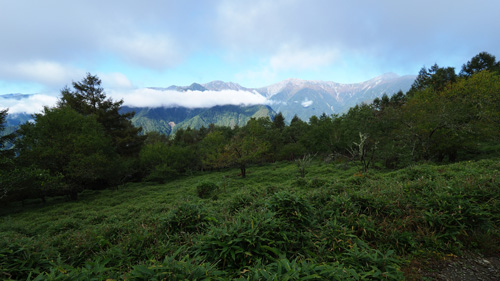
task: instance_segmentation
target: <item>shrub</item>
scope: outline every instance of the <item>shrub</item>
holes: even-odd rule
[[[326,180],[315,177],[308,183],[309,187],[314,188],[318,188],[322,187],[327,184]]]
[[[155,166],[150,173],[146,176],[144,180],[148,182],[164,183],[168,181],[168,180],[172,180],[178,177],[179,176],[179,172],[166,164],[160,164],[162,165]]]
[[[204,229],[208,226],[209,222],[216,219],[210,217],[206,209],[202,205],[190,203],[184,203],[168,212],[166,217],[163,220],[164,227],[171,232],[177,232],[181,231],[188,232],[199,232]]]
[[[399,269],[399,262],[394,256],[392,251],[389,251],[385,254],[378,250],[371,249],[359,240],[358,243],[363,246],[354,245],[345,255],[345,263],[334,262],[324,263],[318,263],[307,261],[302,261],[298,259],[290,260],[286,258],[281,258],[275,262],[265,265],[258,265],[253,268],[247,273],[246,278],[241,280],[403,280],[404,276]]]
[[[200,198],[210,198],[214,191],[215,191],[219,188],[218,187],[215,183],[211,182],[203,182],[197,185],[197,193]]]
[[[191,259],[187,256],[181,260],[177,260],[173,257],[167,257],[161,262],[153,260],[149,260],[146,264],[134,266],[126,278],[128,280],[207,280],[207,276],[214,278],[220,276],[221,272],[217,271],[214,265],[207,264],[195,259]]]
[[[259,262],[267,262],[272,261],[280,255],[279,249],[282,242],[279,235],[281,226],[281,221],[274,219],[274,214],[266,212],[260,213],[240,213],[231,221],[219,226],[212,226],[209,230],[194,247],[197,255],[202,255],[209,261],[214,263],[219,262],[219,266],[224,269],[226,268],[239,269],[252,265]]]
[[[295,185],[299,187],[303,187],[307,185],[308,183],[308,182],[305,178],[301,177],[298,177],[295,181]]]
[[[268,204],[270,209],[275,212],[277,217],[281,218],[285,221],[289,223],[291,228],[304,228],[310,225],[311,221],[310,219],[312,207],[307,200],[299,196],[288,191],[283,191],[274,194],[270,199]]]
[[[254,202],[254,198],[251,194],[247,193],[243,193],[236,196],[234,197],[229,201],[227,205],[227,209],[229,213],[234,214],[248,206],[252,205]]]
[[[387,280],[403,280],[404,278],[403,274],[399,269],[400,262],[392,250],[390,250],[384,253],[377,249],[372,249],[364,242],[358,239],[355,244],[347,251],[343,255],[343,262],[351,268],[355,268],[360,273],[359,275],[362,280],[384,279]]]
[[[3,278],[11,280],[25,280],[31,272],[39,270],[48,267],[48,263],[43,259],[41,254],[35,250],[32,244],[34,242],[30,239],[21,239],[21,241],[0,241],[0,278]]]
[[[304,261],[300,261],[296,259],[290,261],[286,258],[282,258],[275,262],[265,265],[261,265],[252,269],[247,273],[247,277],[238,280],[274,281],[283,280],[357,280],[359,276],[354,269],[347,268],[337,262],[334,263],[322,264]]]
[[[311,165],[313,158],[310,154],[307,155],[305,155],[301,158],[296,159],[295,163],[296,162],[299,174],[301,178],[304,178],[306,173],[306,168]]]

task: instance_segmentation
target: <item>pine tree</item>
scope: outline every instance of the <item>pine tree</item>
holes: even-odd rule
[[[95,115],[98,122],[102,124],[105,129],[107,134],[111,137],[118,153],[123,156],[133,156],[138,155],[145,137],[140,135],[142,129],[134,127],[130,120],[134,116],[135,112],[125,113],[119,113],[124,100],[114,101],[110,98],[106,98],[106,94],[101,86],[101,81],[97,76],[87,73],[87,76],[80,82],[72,82],[74,90],[67,87],[61,91],[62,97],[58,106],[61,107],[67,106],[85,116],[90,115]]]

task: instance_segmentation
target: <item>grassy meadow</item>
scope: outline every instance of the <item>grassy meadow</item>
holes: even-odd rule
[[[62,197],[51,198],[44,204],[37,200],[13,203],[0,209],[0,279],[23,280],[321,280],[390,280],[419,279],[418,266],[425,266],[425,261],[438,260],[467,251],[476,251],[485,255],[498,254],[500,249],[500,159],[478,160],[445,165],[422,164],[395,171],[372,169],[365,173],[359,173],[359,167],[348,163],[327,162],[317,159],[307,166],[305,177],[300,177],[297,165],[291,161],[248,167],[247,179],[240,178],[238,169],[195,173],[164,184],[144,183],[129,183],[114,190],[84,191],[78,201],[68,202]]]

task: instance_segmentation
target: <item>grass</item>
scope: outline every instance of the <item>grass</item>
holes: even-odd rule
[[[486,254],[497,254],[500,249],[500,214],[499,159],[486,160],[443,165],[422,164],[397,171],[374,170],[361,174],[356,167],[316,161],[307,167],[305,178],[300,177],[295,163],[282,162],[248,168],[247,179],[238,178],[239,170],[234,169],[196,174],[163,184],[129,183],[114,190],[84,191],[76,202],[66,202],[61,198],[51,198],[45,205],[35,200],[23,207],[19,202],[0,209],[0,278],[16,280],[234,280],[303,280],[358,280],[369,279],[402,280],[417,261],[459,254],[466,249]]]

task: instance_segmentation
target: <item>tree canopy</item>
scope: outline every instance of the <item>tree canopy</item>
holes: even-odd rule
[[[85,188],[95,188],[116,184],[116,177],[120,175],[118,168],[118,159],[110,137],[106,135],[104,128],[93,115],[85,116],[68,107],[50,108],[46,107],[43,112],[34,116],[35,122],[22,125],[19,132],[22,137],[17,140],[16,148],[20,156],[18,160],[24,167],[33,166],[50,171],[52,175],[62,174],[64,183],[63,192],[55,193],[65,193],[76,199],[77,193]]]
[[[60,107],[68,107],[85,116],[94,115],[96,119],[104,128],[106,132],[112,139],[118,153],[123,156],[131,156],[139,153],[144,137],[140,136],[141,128],[137,128],[133,126],[130,120],[134,115],[134,113],[121,113],[120,110],[124,100],[114,101],[106,96],[104,90],[101,86],[101,81],[97,76],[87,73],[87,76],[81,81],[72,83],[73,89],[66,87],[61,91],[61,98],[58,105]]]

